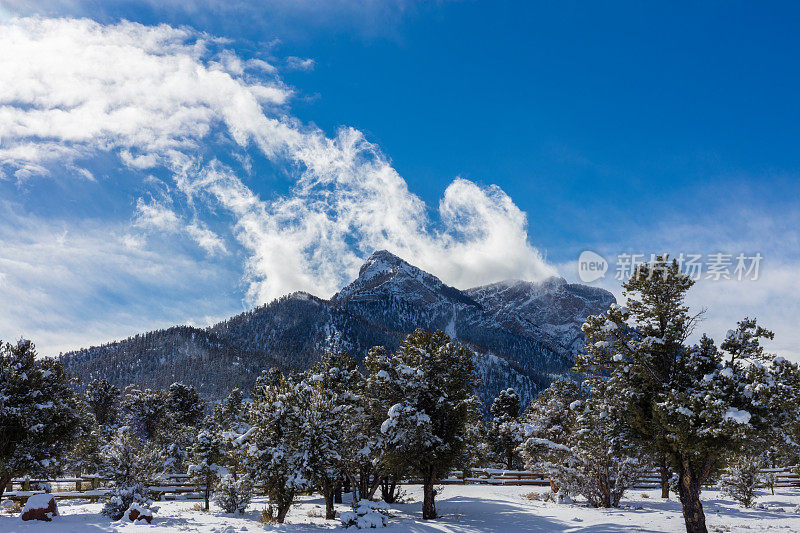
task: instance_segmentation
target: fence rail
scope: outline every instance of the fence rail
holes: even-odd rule
[[[51,479],[13,479],[7,486],[3,497],[24,502],[30,495],[47,492],[39,488],[40,484],[48,484],[51,493],[57,499],[88,499],[95,502],[107,495],[110,490],[111,479],[96,476],[82,476]],[[453,472],[447,477],[438,481],[439,485],[460,485],[473,484],[523,486],[549,486],[550,482],[547,474],[523,470],[506,470],[486,468],[471,469],[466,476],[463,472]],[[202,499],[204,486],[192,483],[187,474],[163,474],[159,480],[147,488],[159,499],[169,500],[180,499]],[[800,478],[797,467],[761,469],[762,475],[773,475],[775,488],[800,487]],[[645,473],[633,488],[642,490],[660,487],[660,473],[654,470]],[[420,479],[406,479],[401,484],[422,484]]]

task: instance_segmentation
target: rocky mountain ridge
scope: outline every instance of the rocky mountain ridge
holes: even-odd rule
[[[372,346],[380,345],[395,350],[406,333],[418,327],[443,330],[476,353],[476,364],[483,383],[481,395],[485,405],[504,387],[513,386],[527,400],[555,376],[567,372],[582,341],[580,325],[588,315],[603,311],[615,299],[605,290],[567,283],[558,277],[539,283],[507,281],[461,291],[386,251],[376,251],[361,267],[358,277],[329,300],[298,291],[204,329],[182,326],[139,335],[122,341],[72,352],[61,356],[68,368],[83,379],[105,378],[122,387],[130,383],[162,388],[177,380],[195,385],[202,394],[212,397],[224,394],[234,385],[247,390],[262,369],[275,365],[285,369],[305,369],[325,351],[346,351],[360,360]]]

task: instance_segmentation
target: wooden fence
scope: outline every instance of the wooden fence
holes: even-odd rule
[[[31,495],[46,492],[39,488],[40,484],[48,484],[50,491],[56,499],[87,499],[94,502],[106,496],[110,490],[110,480],[96,476],[83,476],[79,477],[50,479],[14,479],[7,486],[3,497],[24,502]],[[483,468],[471,470],[466,476],[461,472],[454,472],[437,483],[441,485],[464,485],[469,484],[527,486],[549,486],[549,479],[545,474],[529,471],[507,470]],[[157,499],[165,500],[186,499],[202,499],[204,486],[191,483],[188,474],[164,474],[157,483],[147,486]],[[762,469],[762,475],[773,475],[775,488],[800,487],[800,477],[797,473],[797,467]],[[644,474],[632,489],[646,490],[660,487],[660,477],[658,471],[653,470]],[[421,480],[407,479],[401,484],[420,484]],[[713,482],[708,485],[714,486]]]

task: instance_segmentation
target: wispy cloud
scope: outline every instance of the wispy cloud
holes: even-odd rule
[[[315,65],[315,61],[311,58],[301,58],[293,56],[289,56],[286,60],[286,65],[288,69],[295,70],[309,71],[314,69]]]
[[[33,18],[10,20],[0,30],[0,133],[0,169],[19,180],[61,171],[64,164],[81,169],[82,162],[111,154],[145,186],[153,184],[152,171],[167,172],[173,184],[158,188],[157,199],[138,199],[131,217],[132,226],[120,231],[120,246],[110,249],[121,254],[144,253],[141,231],[185,235],[211,254],[223,253],[229,247],[199,214],[225,212],[239,246],[248,254],[242,273],[249,303],[263,302],[295,289],[329,296],[355,275],[359,265],[374,249],[387,248],[458,286],[465,287],[506,278],[540,279],[555,273],[529,241],[526,216],[501,189],[456,178],[445,190],[437,208],[432,209],[411,191],[380,149],[353,128],[342,128],[333,137],[292,117],[288,106],[293,90],[283,84],[274,69],[240,60],[222,41],[185,28],[149,27],[127,22],[107,26],[87,20]],[[254,191],[248,163],[251,156],[261,158],[290,176],[294,183],[287,194],[262,196]],[[21,271],[12,283],[27,284]],[[190,206],[182,214],[174,205]],[[54,259],[43,258],[43,268]]]
[[[239,273],[231,271],[229,264],[202,260],[176,246],[149,248],[140,245],[133,236],[127,234],[128,225],[120,222],[95,220],[55,220],[35,215],[17,204],[0,201],[0,243],[0,299],[3,303],[3,311],[0,315],[0,339],[7,341],[23,336],[35,340],[41,354],[50,355],[74,348],[125,337],[139,332],[189,321],[202,322],[205,316],[221,317],[242,308],[228,287],[236,282]]]

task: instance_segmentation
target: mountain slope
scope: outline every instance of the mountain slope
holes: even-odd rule
[[[212,396],[235,387],[250,388],[261,369],[277,365],[277,361],[265,352],[249,351],[228,343],[210,331],[189,326],[176,326],[171,328],[142,334],[123,340],[64,354],[60,357],[67,369],[87,383],[94,379],[106,379],[119,387],[134,384],[160,389],[164,389],[174,382],[192,383],[202,395]],[[227,369],[223,373],[217,369]],[[209,372],[210,368],[218,371]]]
[[[418,327],[431,331],[439,329],[467,344],[480,353],[492,353],[513,362],[533,374],[562,372],[571,365],[571,360],[546,345],[523,329],[510,330],[498,322],[491,311],[465,293],[447,285],[434,276],[385,251],[377,251],[361,267],[358,278],[333,297],[332,302],[367,322],[389,330],[409,332]]]
[[[221,396],[235,385],[247,391],[261,371],[269,367],[304,370],[326,351],[346,351],[360,361],[372,346],[381,345],[395,351],[404,336],[418,327],[431,331],[439,328],[476,353],[476,365],[482,381],[480,396],[486,408],[501,389],[514,386],[526,402],[555,376],[567,372],[572,363],[572,353],[582,342],[581,324],[587,316],[608,307],[614,296],[601,290],[552,279],[539,284],[518,281],[504,282],[462,291],[444,284],[441,280],[386,251],[377,251],[364,263],[357,278],[328,301],[299,291],[204,329],[182,326],[138,335],[122,341],[65,354],[62,359],[70,370],[86,380],[103,376],[119,386],[135,383],[161,389],[176,380],[195,385],[205,396]]]
[[[587,317],[604,311],[617,300],[611,293],[603,289],[577,284],[569,284],[563,278],[553,277],[538,283],[515,280],[505,281],[470,289],[464,292],[487,309],[499,325],[508,330],[528,335],[541,340],[561,353],[573,355],[582,349],[585,339],[580,327]]]

